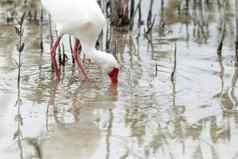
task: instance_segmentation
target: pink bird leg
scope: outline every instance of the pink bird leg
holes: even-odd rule
[[[51,58],[53,70],[55,72],[56,78],[58,81],[60,78],[60,72],[56,59],[56,50],[59,45],[63,35],[61,35],[61,37],[60,35],[54,43],[50,51],[51,55]]]
[[[89,80],[88,76],[82,64],[79,56],[78,55],[78,50],[80,46],[80,41],[77,39],[75,39],[75,43],[73,51],[73,54],[74,60],[78,65],[85,78],[85,80]]]

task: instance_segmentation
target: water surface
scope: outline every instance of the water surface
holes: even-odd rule
[[[232,13],[228,12],[226,37],[222,57],[217,56],[216,50],[220,32],[219,13],[214,3],[213,9],[201,11],[206,16],[200,17],[201,9],[197,8],[191,10],[191,17],[184,22],[176,19],[173,14],[167,14],[166,35],[161,37],[158,23],[154,28],[152,33],[146,39],[143,34],[143,27],[140,32],[136,27],[133,32],[121,33],[111,30],[111,48],[121,65],[118,87],[112,87],[107,77],[93,64],[86,64],[86,69],[92,81],[84,83],[77,67],[72,66],[70,52],[68,46],[68,36],[63,41],[69,58],[65,67],[61,67],[61,82],[55,82],[51,69],[49,49],[50,43],[48,23],[45,19],[43,30],[44,51],[42,53],[39,46],[41,27],[37,24],[26,22],[24,35],[25,49],[22,55],[23,63],[21,74],[21,105],[16,107],[17,95],[17,77],[18,69],[16,63],[18,59],[16,48],[18,40],[15,34],[14,23],[6,24],[5,20],[1,20],[0,31],[0,103],[1,107],[0,118],[0,153],[1,159],[25,159],[32,158],[55,159],[96,159],[100,158],[111,159],[155,159],[160,158],[167,159],[233,159],[238,158],[238,115],[237,111],[238,101],[238,91],[237,87],[238,71],[234,58],[233,42],[234,28],[232,21]],[[177,66],[175,80],[171,80],[174,62],[175,42],[177,54]],[[106,48],[105,40],[107,26],[100,44],[101,50]],[[22,134],[20,140],[14,138],[18,129]],[[22,118],[22,124],[19,124],[19,114]],[[170,10],[170,2],[165,9]],[[205,24],[203,28],[199,23]]]

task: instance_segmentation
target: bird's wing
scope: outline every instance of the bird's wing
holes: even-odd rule
[[[42,0],[42,2],[45,7],[50,13],[52,17],[52,19],[56,24],[58,26],[57,28],[60,33],[67,33],[77,37],[81,42],[82,46],[85,50],[85,52],[89,52],[88,49],[94,48],[97,38],[101,31],[106,21],[104,16],[99,6],[96,1],[96,0],[64,0]]]
[[[83,25],[83,24],[88,22],[89,21],[95,21],[98,25],[103,26],[104,22],[105,21],[101,10],[96,1],[96,0],[47,0],[42,0],[43,5],[48,11],[51,15],[56,24],[65,25],[67,26],[73,24]]]

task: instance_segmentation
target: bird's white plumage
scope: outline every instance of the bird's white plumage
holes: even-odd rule
[[[94,62],[101,67],[104,71],[108,73],[109,72],[110,72],[112,68],[119,68],[119,65],[113,55],[111,54],[96,50],[94,50],[92,56],[93,56],[92,59],[97,59]]]
[[[114,57],[110,54],[103,52],[95,50],[95,44],[98,37],[106,21],[106,20],[96,0],[42,0],[43,6],[50,12],[52,19],[56,24],[57,30],[62,34],[70,34],[79,39],[80,41],[85,55],[99,65],[104,68],[106,61],[108,66],[117,67],[118,69],[118,64]]]
[[[85,45],[89,45],[89,46],[86,47],[95,47],[90,45],[94,45],[95,45],[96,40],[102,29],[105,23],[105,19],[96,1],[97,0],[59,0],[42,0],[43,4],[46,8],[51,14],[53,21],[56,23],[57,29],[60,33],[64,33],[71,34],[80,39],[81,43]]]

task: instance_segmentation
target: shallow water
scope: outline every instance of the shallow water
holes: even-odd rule
[[[190,159],[233,159],[238,158],[238,115],[237,111],[238,101],[238,91],[237,87],[238,69],[235,65],[234,52],[232,44],[234,27],[228,26],[222,58],[216,55],[216,50],[218,38],[218,26],[216,22],[218,12],[205,12],[209,18],[209,36],[207,40],[199,34],[199,29],[192,21],[187,24],[177,22],[167,26],[173,31],[164,37],[159,37],[157,26],[153,30],[151,43],[141,34],[139,38],[137,29],[132,33],[122,33],[112,32],[112,43],[116,43],[114,50],[117,58],[121,65],[118,87],[112,87],[104,73],[92,64],[87,64],[86,67],[92,82],[83,82],[77,67],[73,68],[70,57],[65,67],[62,67],[61,81],[58,83],[53,80],[50,61],[49,48],[50,43],[47,22],[43,27],[44,49],[42,53],[39,46],[40,36],[40,25],[25,23],[24,39],[26,46],[22,56],[23,62],[21,84],[21,96],[22,104],[18,107],[16,106],[17,94],[17,67],[16,63],[18,55],[16,48],[17,39],[13,25],[6,25],[3,21],[0,26],[0,102],[1,106],[0,119],[0,153],[1,159],[35,158],[52,159],[96,159],[100,158],[113,159],[155,159],[159,158]],[[177,65],[175,81],[171,81],[171,73],[173,69],[175,42],[177,51]],[[22,134],[22,139],[12,140],[18,129]],[[22,118],[22,125],[18,121],[19,114]],[[100,47],[105,48],[105,39]],[[67,48],[67,36],[64,42]],[[66,52],[70,55],[68,48]]]

